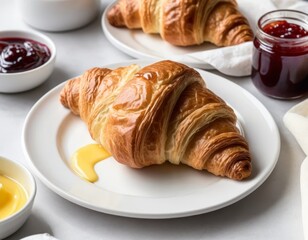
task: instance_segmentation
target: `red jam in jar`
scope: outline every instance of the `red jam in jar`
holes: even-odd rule
[[[308,36],[308,31],[306,31],[303,27],[296,24],[290,23],[288,21],[284,20],[277,20],[279,21],[274,21],[267,24],[262,28],[263,31],[268,34],[275,37],[291,39],[294,38],[299,38],[303,37]]]
[[[41,43],[37,42],[33,40],[20,38],[0,38],[0,73],[14,73],[21,72],[33,69],[38,67],[42,65],[48,61],[51,57],[51,53],[48,47]]]
[[[263,93],[271,97],[283,99],[291,99],[300,97],[308,92],[308,15],[299,11],[285,10],[278,10],[263,15],[258,22],[256,34],[254,41],[252,64],[252,80],[254,85]]]

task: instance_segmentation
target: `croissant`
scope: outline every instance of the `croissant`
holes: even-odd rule
[[[158,33],[166,41],[174,45],[183,46],[198,45],[204,42],[210,42],[218,46],[229,46],[239,44],[247,41],[251,41],[253,37],[253,33],[246,18],[238,10],[236,0],[166,0],[162,1],[152,0],[119,0],[107,13],[107,18],[110,24],[115,27],[126,27],[130,29],[141,29],[146,33]]]
[[[233,110],[222,99],[206,88],[205,83],[200,74],[195,70],[185,65],[176,62],[164,60],[142,68],[135,64],[113,70],[104,68],[92,68],[79,77],[68,81],[60,92],[60,102],[83,120],[87,125],[92,138],[110,152],[117,161],[133,168],[140,168],[151,165],[160,164],[168,161],[176,165],[182,163],[199,170],[205,170],[216,175],[238,180],[246,179],[251,173],[251,159],[247,142],[236,126],[237,119]]]

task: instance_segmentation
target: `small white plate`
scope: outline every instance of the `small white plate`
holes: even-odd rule
[[[200,45],[183,47],[175,46],[165,41],[161,38],[159,34],[146,34],[141,30],[132,30],[125,28],[116,28],[109,24],[107,17],[108,12],[116,2],[115,2],[107,6],[102,16],[101,22],[104,33],[108,40],[117,48],[127,54],[133,57],[138,58],[157,59],[155,60],[164,59],[169,59],[173,57],[177,58],[182,55],[203,51],[214,49],[217,49],[218,47],[210,43],[204,43]],[[183,63],[195,66],[199,66],[201,61],[195,60],[191,56],[188,61],[184,60]],[[214,68],[210,65],[202,62],[202,69],[212,69]]]
[[[276,124],[268,111],[257,99],[244,89],[230,81],[206,71],[199,71],[210,89],[220,96],[236,110],[241,126],[249,143],[252,155],[253,173],[249,179],[242,181],[236,181],[211,175],[205,171],[198,171],[185,166],[174,166],[170,164],[159,166],[153,166],[142,169],[132,169],[116,162],[112,157],[97,164],[95,168],[100,180],[94,184],[85,181],[75,175],[69,166],[70,156],[80,147],[93,142],[84,123],[61,105],[59,101],[59,94],[64,85],[64,83],[53,89],[39,100],[30,111],[26,119],[23,131],[23,146],[30,165],[40,180],[56,193],[68,200],[81,206],[98,211],[115,215],[143,218],[170,218],[194,215],[209,212],[229,205],[245,197],[261,185],[271,173],[278,159],[280,150],[280,137]],[[137,63],[143,65],[148,62],[139,60],[105,66],[111,68]]]

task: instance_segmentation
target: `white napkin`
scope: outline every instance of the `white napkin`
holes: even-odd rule
[[[235,46],[221,48],[177,56],[173,56],[172,59],[184,62],[188,62],[197,67],[202,68],[202,66],[210,66],[227,75],[236,76],[247,76],[251,74],[252,47],[253,48],[252,41]],[[308,3],[300,0],[259,0],[255,1],[249,0],[237,0],[240,10],[247,18],[254,32],[259,18],[267,12],[274,10],[283,8],[296,9],[301,11],[308,12]]]
[[[43,233],[45,234],[39,234],[33,235],[20,239],[21,240],[58,240],[47,233]]]
[[[294,136],[297,141],[306,155],[307,157],[303,161],[301,165],[300,178],[301,197],[302,207],[302,218],[305,240],[308,240],[308,97],[307,99],[291,108],[285,115],[283,119],[285,125],[290,131]]]

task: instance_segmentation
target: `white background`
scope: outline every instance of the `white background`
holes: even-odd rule
[[[78,239],[197,239],[226,240],[239,239],[272,239],[303,239],[301,220],[301,209],[299,185],[299,168],[304,155],[295,141],[282,122],[282,117],[286,111],[301,100],[285,101],[271,99],[260,94],[252,84],[250,78],[232,78],[224,76],[246,89],[259,99],[268,109],[273,116],[279,128],[281,136],[281,154],[275,169],[268,179],[254,192],[242,200],[228,207],[209,213],[192,217],[164,220],[147,220],[119,217],[100,213],[80,207],[60,197],[46,187],[37,178],[38,190],[32,214],[23,227],[8,239],[19,239],[33,234],[48,233],[61,240]],[[28,112],[36,101],[48,91],[60,83],[81,73],[91,67],[129,60],[132,58],[121,52],[108,42],[103,33],[100,23],[101,14],[91,23],[85,27],[77,30],[60,33],[46,33],[55,43],[58,51],[55,70],[47,82],[35,89],[24,93],[14,94],[0,94],[0,155],[25,164],[25,157],[22,152],[21,135],[24,121]],[[14,0],[0,0],[0,30],[9,29],[28,29],[21,19]],[[101,6],[101,13],[110,1],[104,1]],[[50,161],[47,157],[45,161]]]

